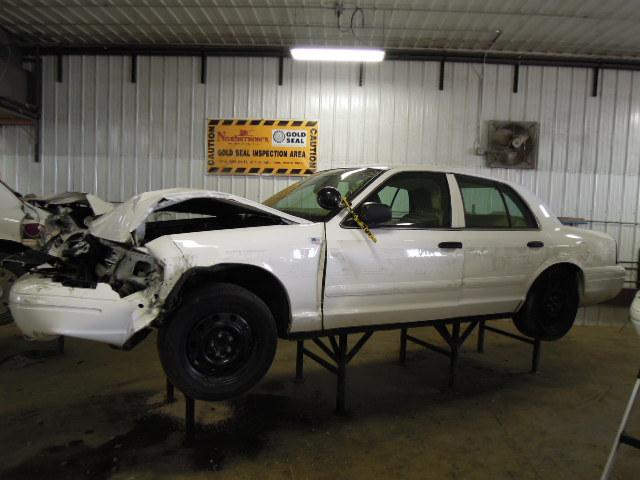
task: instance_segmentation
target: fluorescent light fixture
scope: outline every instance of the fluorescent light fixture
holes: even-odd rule
[[[321,61],[344,62],[381,62],[384,58],[385,54],[384,50],[376,49],[361,49],[339,48],[290,48],[291,56],[296,60],[307,61]]]

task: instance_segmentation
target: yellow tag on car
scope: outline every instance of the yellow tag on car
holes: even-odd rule
[[[342,202],[345,206],[360,229],[364,231],[371,240],[375,243],[377,243],[377,239],[366,224],[360,218],[355,212],[346,197],[342,197]]]

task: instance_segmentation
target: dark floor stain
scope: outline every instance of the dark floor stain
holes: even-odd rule
[[[306,400],[286,395],[288,384],[280,379],[263,382],[260,391],[225,404],[213,404],[197,403],[196,414],[204,415],[204,424],[196,424],[195,441],[185,446],[184,420],[178,416],[160,413],[159,408],[164,405],[156,392],[131,392],[103,395],[91,395],[83,405],[73,405],[76,410],[98,413],[100,421],[123,426],[123,419],[131,419],[132,425],[129,430],[97,446],[92,446],[87,436],[91,430],[85,430],[85,438],[71,437],[67,443],[46,447],[22,463],[0,472],[0,478],[10,480],[29,478],[46,478],[52,480],[83,479],[107,480],[116,472],[155,471],[178,475],[185,472],[202,471],[213,472],[232,468],[242,459],[257,460],[263,452],[278,449],[282,433],[293,431],[311,433],[331,430],[337,423],[344,423],[344,417],[334,417],[320,393],[324,388],[312,388],[318,383],[310,376],[308,382]],[[412,388],[399,398],[397,390],[379,385],[377,378],[395,375],[403,382],[415,383],[417,375],[424,376],[420,361],[410,368],[376,364],[354,367],[354,378],[375,379],[360,384],[359,391],[375,391],[389,401],[378,402],[373,408],[361,397],[357,406],[358,415],[392,416],[405,415],[413,408],[424,409],[426,404],[439,404],[467,396],[491,392],[505,387],[520,376],[509,373],[482,375],[486,368],[468,359],[467,366],[467,377],[480,376],[479,381],[464,381],[457,391],[435,396],[432,389],[423,390],[424,403]],[[34,426],[39,420],[37,411],[25,410],[9,420],[16,421],[23,417],[33,418]],[[382,372],[377,376],[358,374],[358,370]],[[219,411],[219,407],[229,416],[204,413]],[[441,371],[441,378],[434,381],[433,385],[443,384],[444,375]],[[157,398],[156,403],[149,403],[150,398]],[[101,432],[96,428],[98,438]]]
[[[278,437],[271,434],[278,429],[308,429],[321,421],[314,416],[312,408],[306,414],[290,404],[288,397],[266,394],[254,394],[233,402],[231,416],[221,422],[196,427],[195,441],[188,445],[184,445],[184,425],[181,419],[153,412],[153,407],[147,406],[147,412],[140,416],[129,431],[93,448],[80,439],[73,440],[64,445],[55,445],[45,448],[32,458],[12,468],[0,472],[0,477],[5,480],[32,478],[46,478],[50,480],[85,479],[106,480],[116,471],[147,468],[152,464],[154,470],[167,472],[202,471],[220,471],[236,458],[256,459]],[[117,402],[109,404],[110,414],[116,415]]]
[[[0,367],[19,368],[24,367],[43,362],[45,359],[59,355],[56,350],[27,350],[16,354],[10,355],[0,359]]]
[[[145,449],[164,441],[171,432],[175,430],[177,426],[174,420],[158,415],[149,415],[139,419],[130,431],[122,435],[117,436],[105,443],[95,448],[88,447],[82,440],[70,442],[66,445],[57,445],[46,448],[34,457],[19,465],[3,472],[0,476],[4,479],[45,478],[53,480],[61,480],[83,478],[100,480],[109,478],[112,473],[120,468],[120,463],[132,464],[131,460],[135,458],[142,458]],[[146,461],[153,461],[149,457]]]
[[[191,468],[195,470],[221,470],[236,457],[243,457],[253,461],[276,440],[272,433],[277,430],[308,428],[322,421],[312,413],[302,411],[290,402],[288,397],[266,394],[253,394],[233,402],[233,415],[228,420],[212,425],[208,425],[197,428],[194,442],[192,446]]]
[[[67,446],[63,445],[55,445],[44,448],[46,449],[43,450],[48,453],[54,454],[60,452],[65,451]]]
[[[262,383],[261,388],[262,390],[272,392],[279,392],[285,390],[285,382],[280,380],[274,379],[270,380],[269,380]]]

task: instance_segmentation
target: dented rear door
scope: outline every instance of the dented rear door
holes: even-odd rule
[[[465,228],[461,230],[464,246],[464,262],[461,313],[465,315],[508,313],[515,311],[526,295],[526,290],[531,278],[548,257],[550,248],[548,236],[540,227],[537,220],[522,198],[510,187],[500,182],[466,175],[456,175],[464,211]]]

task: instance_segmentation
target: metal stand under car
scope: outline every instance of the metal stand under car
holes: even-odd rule
[[[346,367],[369,339],[376,330],[383,330],[400,329],[400,363],[405,364],[407,342],[411,342],[449,357],[449,387],[453,387],[455,380],[455,372],[461,347],[475,328],[479,325],[478,334],[477,352],[483,352],[486,332],[489,331],[533,345],[532,365],[530,372],[535,374],[539,364],[541,341],[537,339],[532,339],[490,326],[485,323],[492,318],[466,320],[462,319],[430,322],[421,325],[391,326],[373,327],[357,329],[348,329],[334,333],[323,333],[319,335],[310,335],[297,339],[296,370],[295,378],[297,383],[301,383],[303,379],[304,357],[306,356],[337,376],[336,399],[335,413],[343,413],[346,409]],[[446,343],[449,348],[438,346],[420,339],[408,333],[409,328],[416,328],[420,326],[433,326]],[[321,356],[305,347],[305,340],[309,340],[319,347],[327,358]],[[361,335],[353,347],[348,349],[348,337],[349,333]],[[465,329],[461,332],[462,323],[468,323]],[[323,337],[329,338],[329,345],[323,341]]]
[[[611,450],[601,478],[601,480],[607,480],[611,472],[619,446],[623,444],[631,446],[637,449],[640,449],[640,438],[634,437],[626,433],[625,429],[632,409],[634,405],[637,396],[640,389],[640,371],[638,372],[635,384],[625,410],[619,427]]]
[[[184,395],[185,401],[185,443],[187,446],[192,444],[195,438],[195,399]],[[176,401],[175,396],[175,388],[168,378],[166,380],[166,403],[172,403]]]
[[[476,327],[478,327],[477,352],[484,352],[486,332],[491,332],[533,345],[531,373],[536,373],[539,364],[541,341],[514,334],[485,324],[494,317],[461,319],[426,322],[421,324],[389,325],[370,327],[349,328],[335,331],[310,334],[301,334],[296,338],[291,338],[297,342],[295,383],[301,383],[304,377],[304,356],[309,358],[337,376],[335,413],[340,414],[346,412],[346,370],[349,363],[359,352],[376,330],[400,330],[400,363],[405,364],[407,343],[411,342],[449,357],[449,388],[454,385],[456,368],[460,349]],[[185,395],[185,444],[191,445],[195,438],[195,400]],[[410,328],[416,328],[430,326],[439,333],[449,348],[445,348],[422,340],[408,333]],[[175,401],[175,389],[167,378],[166,387],[166,400],[169,404]],[[305,341],[310,341],[322,351],[325,357],[305,347]],[[349,335],[359,335],[358,339],[352,347],[348,345]],[[467,323],[466,327],[461,331],[463,323]]]

